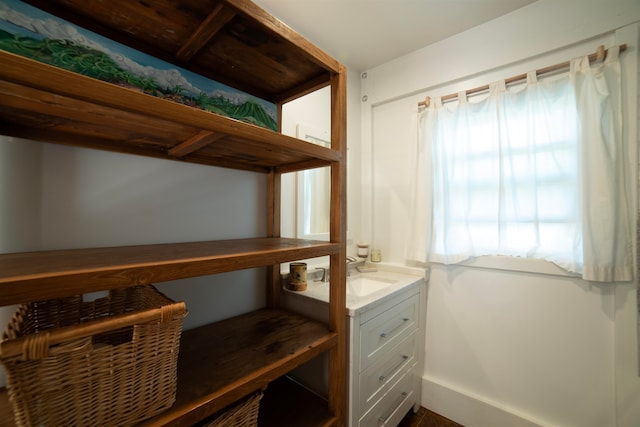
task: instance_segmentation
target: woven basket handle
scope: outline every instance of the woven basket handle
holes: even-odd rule
[[[0,357],[12,357],[20,355],[24,358],[29,357],[32,361],[33,358],[46,357],[49,347],[66,341],[95,335],[114,330],[128,327],[136,324],[154,321],[166,322],[171,320],[175,315],[186,315],[186,306],[184,302],[178,302],[141,312],[119,315],[71,326],[63,327],[53,330],[11,340],[6,340],[0,343]]]
[[[22,347],[22,360],[36,360],[44,358],[48,356],[50,344],[50,332],[44,332],[35,334],[25,337]]]

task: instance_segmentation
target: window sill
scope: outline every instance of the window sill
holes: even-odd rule
[[[499,270],[513,271],[566,277],[581,278],[580,274],[571,273],[551,262],[543,260],[504,256],[484,256],[461,262],[454,265],[476,268]]]

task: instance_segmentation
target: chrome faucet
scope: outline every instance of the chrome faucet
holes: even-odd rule
[[[330,282],[330,268],[326,267],[316,267],[316,270],[321,270],[323,271],[321,279],[315,281],[324,282]],[[346,261],[347,265],[354,263],[359,261],[354,257],[350,256],[346,256]],[[350,274],[350,270],[348,268],[347,270],[347,276],[351,275]]]
[[[364,264],[364,259],[358,259],[352,256],[347,256],[346,269],[346,275],[348,279],[355,268],[359,268],[360,266]]]
[[[322,278],[320,280],[316,280],[316,281],[325,282],[329,282],[330,280],[330,269],[325,267],[317,267],[316,270],[323,270]]]

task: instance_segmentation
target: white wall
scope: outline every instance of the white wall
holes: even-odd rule
[[[462,266],[432,266],[429,288],[425,367],[423,382],[423,405],[467,426],[510,426],[637,427],[640,423],[640,380],[638,376],[637,307],[635,288],[632,284],[598,285],[556,274],[553,269],[540,273]],[[622,56],[629,90],[627,138],[631,152],[630,166],[637,170],[637,25],[629,25],[640,21],[640,4],[635,0],[593,1],[571,0],[540,0],[520,10],[370,70],[361,79],[361,95],[368,98],[362,105],[362,211],[363,237],[382,249],[383,261],[402,264],[411,202],[410,188],[417,103],[427,95],[436,96],[467,89],[592,52],[599,45],[628,44],[630,50]]]
[[[358,72],[348,68],[347,81],[347,166],[348,173],[347,182],[347,207],[348,231],[347,254],[356,255],[355,245],[359,240],[362,233],[359,220],[360,216],[360,166],[360,105],[359,98],[360,84]],[[286,104],[283,108],[282,133],[296,137],[297,125],[301,124],[319,130],[329,131],[331,126],[329,113],[330,101],[330,88],[326,87],[315,92]],[[295,237],[296,206],[295,195],[295,173],[283,175],[282,190],[282,236]],[[319,262],[328,264],[328,257]]]
[[[330,106],[330,87],[327,87],[290,102],[283,106],[282,133],[292,136],[297,136],[297,130],[299,124],[319,131],[330,132],[331,127],[329,110]],[[281,234],[286,237],[297,237],[296,233],[297,201],[297,188],[296,184],[297,173],[284,174],[282,180],[282,201],[281,205],[282,225]]]
[[[40,170],[42,145],[31,143],[24,144],[12,138],[5,138],[0,147],[0,253],[24,251],[37,246],[40,238],[40,224],[39,220],[41,175]]]

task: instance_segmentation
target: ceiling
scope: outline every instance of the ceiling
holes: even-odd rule
[[[253,0],[258,4],[329,54],[348,66],[360,70],[368,69],[506,14],[534,2],[536,0]]]

